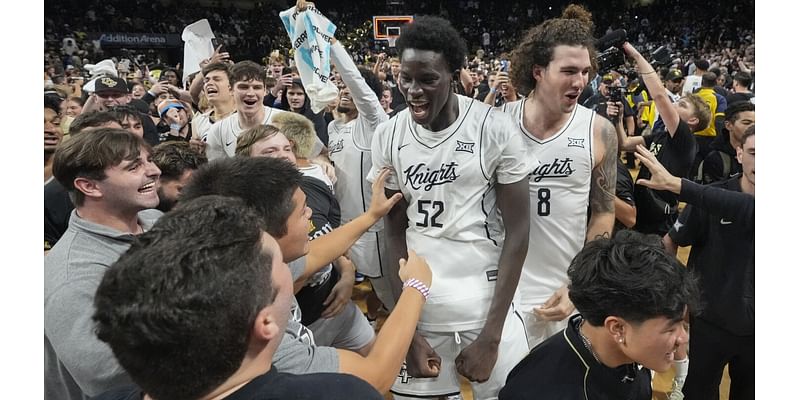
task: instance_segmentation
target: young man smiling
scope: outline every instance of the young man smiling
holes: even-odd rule
[[[525,152],[543,163],[534,170],[529,183],[529,198],[532,215],[528,251],[519,285],[519,305],[526,319],[529,346],[534,346],[566,326],[567,317],[575,310],[567,295],[567,269],[572,259],[585,243],[601,236],[610,237],[615,219],[614,203],[617,167],[617,137],[613,126],[606,118],[579,104],[577,100],[587,83],[594,53],[590,14],[580,6],[572,5],[566,8],[561,18],[550,19],[530,29],[513,54],[511,76],[517,86],[532,92],[527,98],[503,106],[517,121],[516,130],[524,140]],[[591,208],[591,218],[586,212]]]
[[[393,168],[395,176],[386,188],[392,193],[402,192],[404,197],[390,212],[385,223],[390,262],[405,257],[407,248],[413,248],[427,259],[435,278],[430,300],[425,307],[407,357],[407,368],[402,371],[392,390],[397,398],[439,397],[460,393],[458,373],[473,381],[475,399],[495,398],[512,366],[528,351],[523,324],[511,305],[527,249],[529,222],[528,175],[538,163],[534,157],[525,155],[522,138],[509,115],[471,98],[455,94],[452,88],[454,78],[462,67],[467,47],[450,23],[442,18],[424,16],[405,26],[397,42],[401,62],[398,85],[409,107],[377,127],[372,143],[372,179],[385,167]]]
[[[157,207],[160,170],[150,160],[150,147],[140,138],[122,129],[103,128],[82,132],[72,138],[56,151],[54,158],[54,176],[70,193],[76,208],[72,211],[68,229],[45,258],[44,315],[45,339],[45,399],[80,399],[93,396],[130,380],[119,365],[109,347],[94,336],[91,318],[93,297],[101,278],[110,265],[127,250],[136,235],[148,230],[161,212],[149,209]]]
[[[612,399],[651,400],[652,394],[650,370],[664,372],[671,367],[677,348],[687,342],[688,334],[683,325],[687,310],[698,311],[694,307],[699,296],[697,281],[675,257],[666,252],[657,236],[622,230],[613,239],[601,238],[588,243],[575,257],[568,269],[570,298],[581,313],[570,318],[566,328],[538,345],[511,371],[507,384],[500,393],[500,400]]]
[[[248,60],[235,63],[231,68],[231,79],[236,112],[215,123],[208,132],[206,153],[209,160],[227,156],[232,158],[235,154],[236,140],[242,131],[256,126],[270,123],[273,116],[285,111],[276,109],[263,105],[263,100],[266,94],[266,88],[265,84],[266,72],[264,68],[254,62]]]

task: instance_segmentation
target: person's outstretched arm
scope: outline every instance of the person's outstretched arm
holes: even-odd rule
[[[374,346],[366,357],[352,351],[344,350],[338,350],[340,372],[352,374],[366,381],[382,393],[386,393],[394,382],[407,352],[426,298],[422,291],[410,286],[404,287],[395,307],[383,325],[376,338]],[[410,249],[407,260],[402,258],[399,263],[400,267],[399,274],[400,279],[407,283],[412,278],[424,285],[423,291],[430,287],[432,278],[431,271],[425,260],[417,255],[414,251]]]

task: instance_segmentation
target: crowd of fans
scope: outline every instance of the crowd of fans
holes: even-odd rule
[[[367,138],[386,145],[386,122],[428,117],[438,95],[497,113],[510,125],[516,117],[523,134],[534,131],[523,125],[544,116],[556,86],[570,87],[565,100],[580,111],[561,112],[560,119],[580,114],[580,124],[564,125],[564,131],[585,133],[605,150],[601,158],[582,144],[588,137],[560,139],[589,161],[604,159],[602,166],[591,165],[589,226],[608,213],[609,230],[596,235],[580,234],[576,244],[629,230],[613,240],[655,248],[674,270],[676,246],[694,246],[688,269],[701,268],[726,243],[702,243],[700,218],[679,211],[678,201],[702,190],[698,184],[729,182],[747,194],[730,236],[742,242],[737,257],[744,283],[734,290],[720,290],[719,299],[736,297],[745,313],[751,312],[752,228],[754,197],[755,49],[754,1],[725,2],[586,0],[588,22],[576,22],[587,13],[583,7],[513,1],[502,3],[478,0],[404,2],[355,0],[322,9],[338,29],[330,43],[331,80],[338,90],[316,110],[319,97],[308,94],[279,14],[292,5],[252,3],[251,8],[137,0],[116,3],[69,0],[45,5],[45,313],[46,389],[50,398],[92,396],[150,373],[129,367],[153,362],[140,359],[138,334],[114,338],[116,283],[107,275],[92,305],[98,278],[119,259],[114,272],[152,274],[141,279],[165,279],[157,269],[160,262],[186,266],[173,242],[192,230],[186,257],[209,271],[211,281],[234,294],[221,265],[235,265],[255,247],[253,266],[276,257],[272,267],[268,293],[251,293],[253,305],[218,305],[220,316],[229,308],[263,307],[261,296],[272,297],[277,308],[259,312],[246,359],[294,374],[345,372],[370,384],[330,398],[366,398],[388,390],[404,356],[419,343],[417,322],[432,280],[427,264],[410,250],[400,267],[403,298],[386,278],[382,260],[397,249],[380,247],[405,196],[382,196],[389,171],[373,166],[377,146],[358,142]],[[372,39],[372,16],[377,15],[432,15],[409,27],[412,55],[426,34],[450,34],[433,61],[417,61],[452,79],[426,83],[407,69],[407,50],[402,65],[393,45]],[[205,17],[222,45],[199,64],[200,71],[184,75],[180,47],[102,47],[96,34],[115,32],[180,36],[185,26]],[[540,64],[530,46],[551,19],[580,25],[581,44],[550,44],[547,63]],[[558,46],[579,47],[586,65],[577,74],[566,68],[551,76],[533,78],[528,71],[549,67]],[[589,56],[594,38],[625,30],[615,41],[626,58],[601,68]],[[679,370],[669,400],[678,399],[689,366],[685,347],[676,341],[660,364]],[[716,319],[741,321],[724,334],[750,354],[754,316],[729,318],[727,306]],[[373,295],[364,314],[350,300],[357,277],[370,279]],[[244,247],[229,254],[231,261],[209,262],[226,230],[242,231],[230,240]],[[203,331],[222,316],[191,320],[174,332]],[[373,329],[381,303],[393,311],[382,336]],[[70,327],[90,323],[98,323],[98,338],[115,350]],[[538,192],[539,216],[550,216],[550,188]],[[581,330],[582,319],[568,322],[597,362],[601,362]],[[146,339],[171,348],[180,340],[158,334]],[[718,363],[717,357],[695,349],[694,362]],[[719,383],[713,370],[700,381],[714,389]],[[670,315],[672,325],[686,317],[683,304]],[[459,141],[455,151],[473,154],[473,143]],[[168,385],[158,396],[169,397],[185,389]],[[414,101],[411,90],[430,90],[425,85],[438,87]],[[667,177],[678,179],[678,189],[658,184]],[[264,233],[244,222],[260,217]],[[654,233],[664,239],[651,243],[638,235]],[[509,158],[523,161],[521,144]],[[79,269],[93,279],[83,280],[69,271]],[[267,367],[252,385],[272,375]],[[242,198],[232,204],[213,195]],[[129,267],[141,265],[144,256],[151,271]],[[590,196],[605,195],[602,207]],[[398,381],[412,373],[403,366]],[[553,205],[568,203],[554,194]],[[75,355],[90,354],[95,360],[86,361]],[[637,182],[628,170],[639,167]],[[165,242],[164,248],[140,243]],[[380,266],[375,274],[363,265]],[[437,179],[431,169],[424,179]]]
[[[161,61],[174,66],[182,60],[161,58],[154,49],[117,51],[101,48],[91,41],[90,33],[121,32],[180,34],[184,27],[200,19],[208,19],[215,33],[237,59],[263,60],[269,52],[277,49],[288,55],[288,37],[278,17],[283,8],[273,3],[254,2],[252,9],[237,8],[229,4],[218,7],[208,7],[188,2],[166,4],[139,0],[111,3],[94,0],[87,2],[70,1],[47,3],[45,15],[45,66],[53,66],[57,75],[70,65],[80,68],[82,64],[95,62],[111,56],[134,57],[151,64]],[[717,61],[731,71],[740,58],[752,64],[754,59],[754,1],[723,2],[655,1],[646,6],[627,1],[610,1],[587,1],[586,5],[594,13],[595,33],[598,37],[611,30],[622,28],[627,30],[629,40],[647,51],[665,45],[683,66],[696,58]],[[467,0],[452,2],[426,0],[410,2],[400,1],[388,2],[357,0],[327,6],[327,13],[337,21],[338,35],[356,61],[371,61],[388,43],[372,39],[372,15],[440,15],[452,22],[467,42],[471,55],[482,49],[485,59],[496,59],[513,48],[526,28],[558,15],[563,5],[548,5],[517,0],[505,2],[500,6],[491,1]],[[74,38],[78,50],[68,55],[61,50],[65,38]]]

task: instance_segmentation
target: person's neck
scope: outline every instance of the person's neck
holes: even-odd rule
[[[235,106],[232,100],[228,101],[212,102],[214,120],[217,121],[223,119],[235,110]]]
[[[348,123],[353,120],[357,118],[359,114],[358,115],[358,110],[354,108],[354,109],[346,113],[340,113],[342,122],[344,123]]]
[[[139,224],[138,217],[138,210],[131,210],[127,211],[97,203],[95,204],[85,204],[77,209],[77,213],[82,219],[117,230],[124,233],[137,234],[142,233],[143,229]],[[93,202],[89,199],[85,199],[86,202]]]
[[[742,176],[740,178],[740,183],[741,191],[752,195],[755,196],[755,185],[750,182],[742,172]]]
[[[556,106],[555,108],[551,106],[552,102],[535,95],[524,105],[523,114],[523,124],[526,129],[538,139],[543,139],[552,136],[565,124],[571,113],[564,113]]]
[[[218,400],[229,396],[247,384],[254,379],[265,374],[271,370],[271,359],[272,353],[265,348],[254,356],[250,353],[246,354],[239,369],[224,382],[219,386],[208,394],[198,400]]]
[[[243,130],[249,129],[262,124],[265,117],[263,107],[261,107],[254,114],[250,115],[242,112],[241,110],[237,113],[239,118],[240,125]]]
[[[456,121],[459,116],[459,105],[458,96],[454,93],[450,93],[447,101],[437,117],[427,126],[422,125],[424,128],[434,132],[438,132],[444,130]]]
[[[748,88],[739,86],[736,86],[733,88],[735,93],[750,93],[750,91]]]
[[[590,352],[593,350],[594,354],[599,362],[604,365],[611,368],[615,368],[625,364],[629,364],[634,362],[618,349],[619,344],[615,343],[614,338],[607,333],[605,327],[594,327],[584,320],[579,329],[580,333],[589,341],[591,347]]]
[[[304,158],[296,158],[296,164],[298,168],[306,168],[311,166],[311,163],[308,159]]]

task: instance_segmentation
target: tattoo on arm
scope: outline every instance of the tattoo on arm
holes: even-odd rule
[[[592,170],[591,186],[590,193],[590,204],[593,213],[597,213],[614,212],[614,202],[616,186],[617,158],[617,135],[615,129],[610,123],[606,122],[602,129],[602,140],[605,150],[602,162]]]

